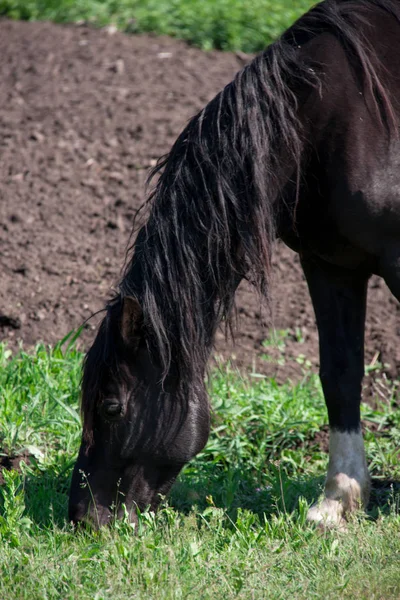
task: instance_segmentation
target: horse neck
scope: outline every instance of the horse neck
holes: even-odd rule
[[[301,152],[299,128],[294,95],[284,87],[278,90],[274,84],[263,79],[265,68],[260,57],[256,66],[246,69],[193,119],[179,137],[169,155],[156,169],[161,175],[152,197],[150,218],[140,232],[134,246],[134,256],[121,285],[123,293],[137,297],[142,304],[145,318],[165,371],[175,359],[181,372],[204,370],[218,324],[224,319],[228,324],[236,289],[243,277],[248,278],[262,295],[267,294],[271,265],[271,250],[275,232],[275,207],[282,191],[296,170]]]

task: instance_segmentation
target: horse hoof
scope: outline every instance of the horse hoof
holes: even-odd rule
[[[346,521],[344,517],[344,512],[342,503],[336,500],[325,498],[322,501],[311,506],[307,515],[307,521],[316,525],[321,529],[325,530],[328,529],[337,529],[341,531],[346,531]]]

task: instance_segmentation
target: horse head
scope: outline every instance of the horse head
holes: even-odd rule
[[[137,509],[156,509],[162,496],[167,493],[184,465],[204,447],[209,433],[209,414],[208,401],[202,374],[196,381],[187,382],[183,385],[172,363],[169,373],[165,374],[152,349],[140,305],[134,297],[119,298],[110,305],[93,344],[86,357],[82,385],[83,434],[78,458],[73,473],[69,506],[69,518],[76,523],[82,521],[98,526],[108,523],[115,516],[120,517],[126,509],[132,521],[136,519]]]

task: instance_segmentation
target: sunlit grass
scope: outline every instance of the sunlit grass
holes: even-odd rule
[[[82,355],[77,350],[59,346],[53,349],[39,346],[34,353],[13,354],[0,345],[0,426],[2,451],[12,455],[29,450],[31,464],[22,467],[22,473],[3,471],[2,506],[0,513],[0,598],[26,599],[69,598],[167,598],[399,598],[400,578],[398,567],[400,549],[399,485],[386,485],[367,515],[350,522],[347,534],[333,531],[321,535],[305,522],[306,510],[322,489],[327,460],[314,438],[327,419],[318,377],[305,371],[301,384],[278,385],[274,380],[259,376],[244,378],[224,365],[212,374],[209,385],[213,409],[213,428],[207,448],[183,471],[168,500],[158,514],[142,513],[136,531],[124,520],[101,532],[74,532],[66,520],[69,482],[80,439],[79,384]],[[400,479],[398,445],[400,437],[399,417],[389,394],[376,411],[364,405],[363,415],[372,426],[366,432],[367,453],[374,477]]]
[[[77,2],[73,0],[0,0],[0,14],[19,19],[36,20],[50,20],[63,23],[68,22],[87,21],[99,26],[112,24],[124,31],[136,32],[154,32],[184,39],[204,49],[241,50],[247,52],[254,52],[262,49],[273,40],[297,18],[315,3],[310,0],[281,0],[277,1],[265,0],[177,0],[83,0]]]

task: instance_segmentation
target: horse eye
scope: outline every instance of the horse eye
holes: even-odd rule
[[[119,402],[115,401],[110,401],[112,402],[107,402],[103,403],[102,407],[102,411],[105,417],[109,419],[115,418],[119,417],[122,413],[122,406]]]

